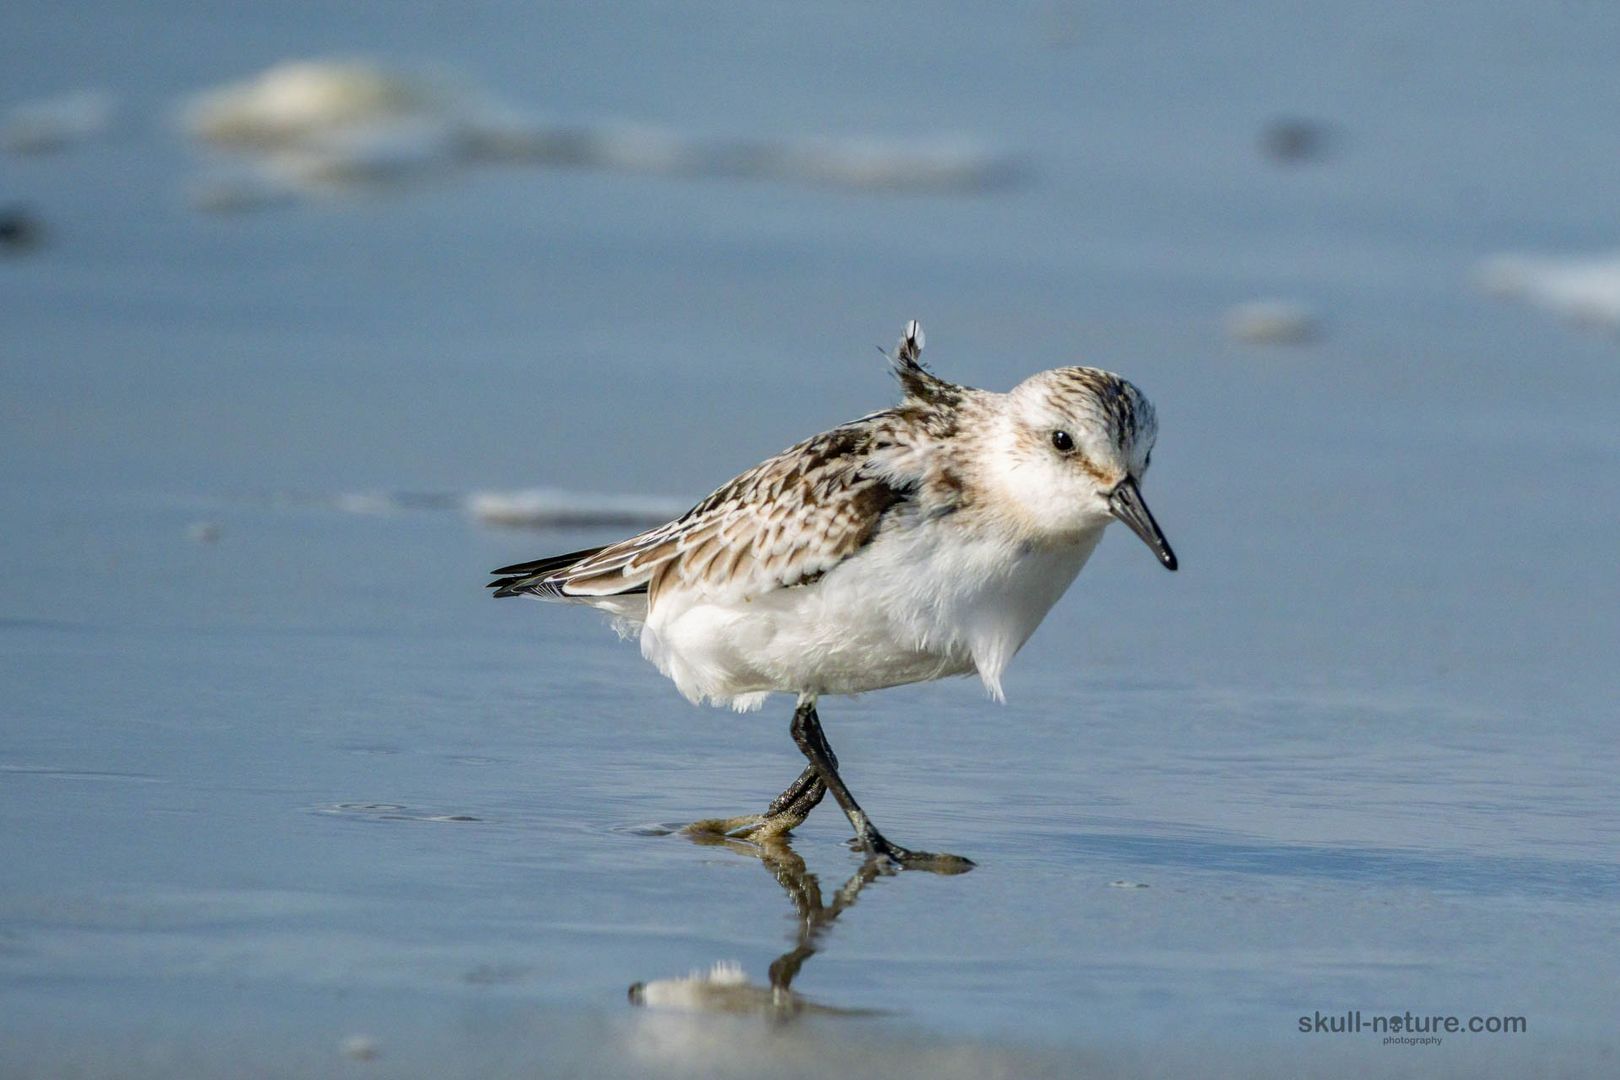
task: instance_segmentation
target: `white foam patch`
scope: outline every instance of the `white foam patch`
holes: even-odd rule
[[[433,121],[444,127],[470,122],[480,107],[475,97],[443,77],[394,71],[365,60],[333,60],[325,61],[290,61],[276,65],[256,76],[198,94],[183,106],[180,123],[194,139],[218,146],[248,150],[305,146],[314,140],[407,122],[417,125]]]
[[[1314,311],[1302,303],[1279,299],[1254,300],[1235,306],[1226,313],[1224,321],[1226,333],[1235,340],[1251,344],[1274,345],[1298,345],[1307,343],[1319,336],[1320,322]]]
[[[508,491],[487,491],[474,493],[465,499],[465,511],[481,524],[510,527],[552,527],[594,525],[644,526],[658,524],[678,517],[690,507],[688,502],[664,497],[583,493],[545,488]]]
[[[202,210],[231,211],[262,207],[300,198],[405,182],[490,161],[573,167],[659,175],[744,177],[838,187],[974,191],[997,187],[1019,176],[1015,161],[973,139],[958,136],[809,138],[757,138],[710,136],[622,121],[556,122],[525,113],[441,70],[408,71],[361,59],[285,61],[249,78],[201,92],[183,104],[180,125],[196,144],[232,164],[213,168],[192,185],[192,203]]]
[[[326,496],[280,495],[276,502],[293,506],[322,506],[356,515],[379,516],[428,511],[452,511],[462,513],[480,524],[500,527],[547,528],[594,526],[642,527],[664,523],[684,514],[691,507],[691,501],[661,496],[583,492],[554,488],[531,488],[515,490],[485,490],[468,493],[409,491],[358,491]]]
[[[1494,295],[1531,304],[1578,325],[1610,331],[1620,331],[1620,251],[1580,256],[1502,255],[1484,261],[1476,270],[1475,277],[1480,286]]]

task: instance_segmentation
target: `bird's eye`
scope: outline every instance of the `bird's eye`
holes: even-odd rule
[[[1059,451],[1065,453],[1071,452],[1075,446],[1073,438],[1067,431],[1057,430],[1052,433],[1051,440],[1054,447]]]

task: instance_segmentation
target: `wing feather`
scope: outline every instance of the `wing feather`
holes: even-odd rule
[[[863,418],[803,441],[731,480],[677,520],[601,549],[550,573],[537,584],[554,596],[588,598],[646,588],[651,606],[671,587],[707,596],[750,597],[816,580],[873,539],[885,515],[907,500],[916,483],[896,468],[902,457],[894,453],[897,415],[892,411]]]
[[[908,507],[927,518],[956,511],[966,498],[948,456],[936,451],[956,433],[958,414],[971,391],[934,376],[919,362],[924,339],[919,324],[910,322],[891,360],[905,394],[901,405],[830,430],[798,444],[734,478],[676,520],[608,546],[506,567],[492,584],[497,596],[528,594],[581,601],[646,592],[649,610],[669,588],[715,597],[750,597],[814,582],[870,542],[894,512]]]

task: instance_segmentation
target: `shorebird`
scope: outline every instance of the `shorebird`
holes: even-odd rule
[[[1115,374],[1084,366],[1038,372],[1005,394],[956,385],[922,366],[923,332],[913,320],[890,358],[904,394],[900,404],[810,437],[734,478],[675,520],[616,543],[499,568],[491,585],[497,598],[524,595],[594,607],[613,616],[623,634],[638,633],[642,652],[690,700],[754,710],[776,691],[798,695],[790,733],[809,765],[761,814],[696,822],[688,830],[757,839],[777,838],[800,824],[830,790],[868,853],[902,867],[957,872],[974,865],[960,856],[909,850],[885,839],[845,785],[816,711],[818,698],[976,673],[994,700],[1003,700],[1002,676],[1010,661],[1075,578],[1113,519],[1127,524],[1171,571],[1178,562],[1139,491],[1158,431],[1153,407],[1139,389]]]

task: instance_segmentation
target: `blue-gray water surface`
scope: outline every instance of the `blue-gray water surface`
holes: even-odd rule
[[[1620,178],[1620,18],[1605,4],[884,5],[349,6],[286,2],[264,9],[100,3],[8,9],[0,105],[100,86],[119,101],[109,132],[52,156],[0,156],[0,201],[38,217],[41,244],[0,257],[0,1075],[598,1075],[606,1073],[980,1075],[1613,1075],[1620,930],[1617,702],[1620,369],[1614,340],[1481,294],[1469,271],[1496,251],[1612,249]],[[894,398],[878,352],[917,316],[940,374],[993,389],[1077,359],[1126,373],[1157,402],[1162,431],[1146,493],[1184,564],[1174,576],[1118,529],[1012,666],[1004,707],[964,680],[824,702],[821,714],[853,788],[892,837],[976,858],[971,874],[880,876],[820,932],[791,989],[823,1007],[787,1022],[633,1008],[626,988],[735,961],[754,985],[796,944],[795,892],[768,862],[649,827],[759,807],[798,771],[785,697],[750,716],[692,707],[590,612],[487,598],[488,568],[616,538],[623,529],[491,530],[453,507],[468,491],[534,486],[695,498],[771,451]],[[172,124],[183,96],[288,58],[352,55],[448,66],[516,103],[570,122],[636,121],[713,137],[970,135],[1020,163],[1013,180],[983,192],[886,193],[752,179],[493,167],[229,216],[198,212],[183,194],[196,158]],[[1524,1035],[1456,1034],[1431,1047],[1299,1030],[1301,1016],[1353,1013],[1525,1017]],[[1227,338],[1223,312],[1270,295],[1320,313],[1314,341],[1270,348]],[[828,897],[862,866],[830,804],[797,832],[793,848]],[[1257,149],[1266,124],[1293,115],[1325,130],[1321,159],[1279,164]],[[359,515],[342,495],[427,492]]]

